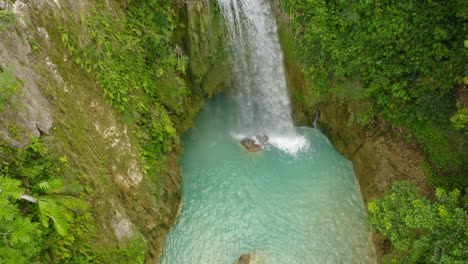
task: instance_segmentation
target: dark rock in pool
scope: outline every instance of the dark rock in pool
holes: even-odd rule
[[[253,138],[243,138],[245,139],[241,140],[241,143],[248,151],[253,152],[257,152],[261,150],[267,142],[268,140],[268,136],[264,134],[258,134]]]
[[[252,252],[248,254],[245,254],[240,257],[237,264],[256,264],[258,260],[258,255],[256,251]]]
[[[244,138],[246,139],[241,140],[241,143],[248,151],[253,152],[257,152],[263,149],[262,148],[260,145],[256,144],[254,140],[249,138]]]
[[[251,254],[246,254],[242,255],[239,259],[238,264],[250,264],[251,262],[252,257]]]

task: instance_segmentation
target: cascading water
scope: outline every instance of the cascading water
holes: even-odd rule
[[[233,82],[235,100],[239,108],[240,117],[237,121],[236,134],[238,138],[260,134],[267,134],[271,144],[287,152],[295,153],[307,146],[307,141],[296,133],[292,118],[283,62],[283,56],[278,37],[276,22],[268,0],[217,0],[228,30],[231,50],[231,63],[234,75]]]

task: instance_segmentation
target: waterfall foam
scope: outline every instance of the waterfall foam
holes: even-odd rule
[[[276,23],[268,0],[217,0],[229,33],[231,53],[230,57],[234,76],[232,85],[234,89],[233,95],[239,110],[239,116],[234,134],[249,137],[259,134],[264,134],[268,135],[270,143],[275,147],[292,154],[308,147],[308,141],[297,133],[293,123],[285,76],[283,61],[283,54],[279,42]]]

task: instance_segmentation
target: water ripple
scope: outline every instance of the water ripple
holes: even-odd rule
[[[230,127],[225,117],[230,115],[229,108],[225,107],[223,98],[215,98],[198,118],[196,127],[187,132],[184,138],[185,152],[180,162],[183,170],[183,207],[177,223],[167,237],[161,263],[166,264],[235,264],[240,255],[254,251],[258,252],[262,263],[271,264],[335,264],[339,263],[358,264],[376,263],[369,232],[365,223],[364,207],[351,163],[334,150],[325,137],[317,130],[309,128],[300,128],[298,132],[310,142],[310,147],[297,155],[293,156],[273,148],[257,153],[248,153],[229,135]],[[218,111],[221,106],[224,111]]]

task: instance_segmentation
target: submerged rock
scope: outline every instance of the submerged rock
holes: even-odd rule
[[[246,254],[242,255],[239,259],[238,264],[249,264],[252,258],[251,254]]]
[[[245,138],[241,140],[241,144],[249,151],[252,152],[256,152],[260,151],[264,147],[268,140],[268,136],[264,134],[258,134],[253,138]]]
[[[258,264],[258,253],[255,251],[248,254],[245,254],[240,257],[237,264]]]

